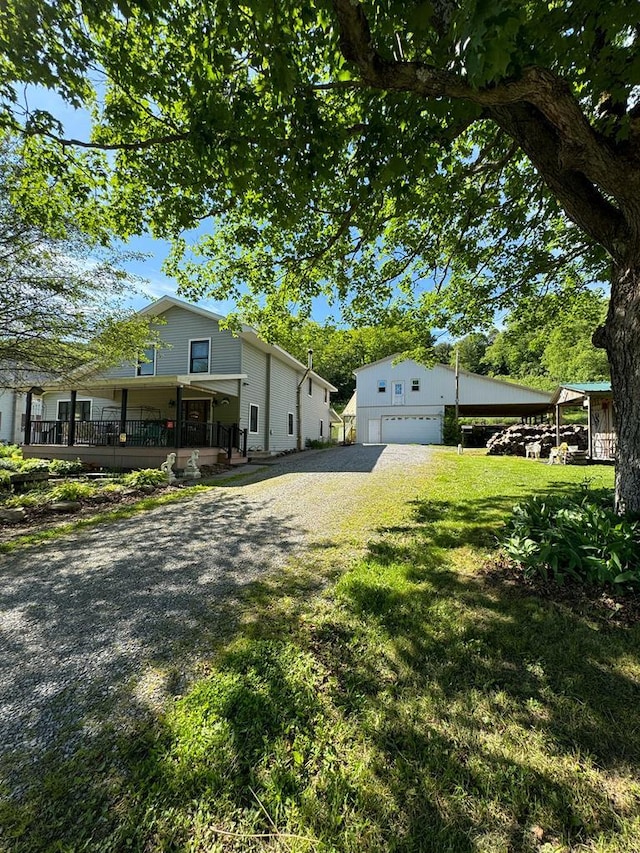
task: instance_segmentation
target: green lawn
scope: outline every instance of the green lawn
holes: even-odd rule
[[[14,803],[0,812],[0,847],[18,851],[132,850],[143,851],[424,851],[460,853],[523,851],[639,851],[640,845],[640,628],[623,629],[542,599],[516,585],[495,581],[479,570],[495,550],[495,536],[514,502],[532,492],[557,491],[590,477],[594,486],[611,485],[614,471],[603,467],[551,467],[532,461],[437,451],[435,471],[417,499],[389,506],[365,557],[354,560],[352,552],[329,547],[271,581],[251,588],[245,602],[245,619],[236,636],[230,636],[187,695],[177,696],[161,717],[121,736],[115,727],[66,763],[55,755],[44,757],[23,804]],[[347,541],[353,520],[346,519],[335,540]],[[329,587],[319,590],[319,575],[329,580]]]

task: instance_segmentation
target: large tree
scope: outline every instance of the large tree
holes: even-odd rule
[[[115,262],[121,259],[102,248],[89,245],[72,223],[58,221],[58,237],[24,220],[11,203],[7,183],[16,165],[6,145],[0,152],[0,387],[21,387],[51,378],[70,378],[83,371],[93,372],[128,359],[135,359],[156,335],[148,320],[127,308],[125,302],[136,282]]]
[[[28,176],[16,196],[30,215],[49,219],[75,199],[78,222],[129,234],[145,230],[177,239],[172,268],[192,295],[239,293],[242,310],[250,307],[241,287],[260,294],[268,308],[308,307],[314,295],[329,291],[345,303],[345,312],[375,320],[377,308],[393,299],[462,335],[541,288],[557,285],[568,295],[590,280],[610,279],[609,314],[594,339],[607,351],[617,408],[619,451],[616,488],[618,509],[640,512],[640,136],[638,19],[635,1],[425,0],[421,2],[250,0],[245,3],[154,0],[127,2],[8,0],[2,10],[0,74],[5,124],[24,137]],[[94,126],[90,138],[72,139],[51,113],[33,109],[33,91],[24,82],[52,88],[71,105],[91,108]],[[214,225],[190,255],[180,235],[208,218]],[[36,190],[48,174],[48,204]]]

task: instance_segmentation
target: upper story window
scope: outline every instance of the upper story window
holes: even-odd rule
[[[137,376],[151,376],[155,375],[155,360],[156,352],[155,347],[148,347],[143,352],[144,360],[139,360],[137,366]]]
[[[324,391],[324,403],[327,403],[328,401],[328,389],[325,388]]]
[[[308,395],[311,396],[312,396],[313,390],[313,385],[312,378],[309,378],[308,381]]]
[[[190,341],[189,368],[189,373],[209,373],[210,339]]]
[[[419,378],[415,378],[411,380],[411,391],[414,391],[419,392],[420,390],[420,380]]]
[[[383,380],[378,380],[377,386],[378,390],[378,393],[385,393],[387,389],[387,384],[386,380],[382,379]]]

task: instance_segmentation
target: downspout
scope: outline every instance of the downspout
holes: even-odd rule
[[[270,438],[271,430],[271,402],[272,368],[272,355],[267,353],[266,370],[266,379],[265,420],[265,451],[271,451],[271,446]]]
[[[308,366],[301,380],[297,385],[296,398],[297,426],[297,448],[299,452],[303,449],[302,428],[302,416],[301,393],[301,389],[313,367],[313,349],[308,349]]]

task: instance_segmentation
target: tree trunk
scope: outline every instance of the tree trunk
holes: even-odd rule
[[[594,345],[606,348],[610,367],[618,445],[616,463],[615,490],[615,506],[618,513],[629,513],[640,517],[640,253],[631,262],[613,264],[611,294],[606,324],[594,334]]]

